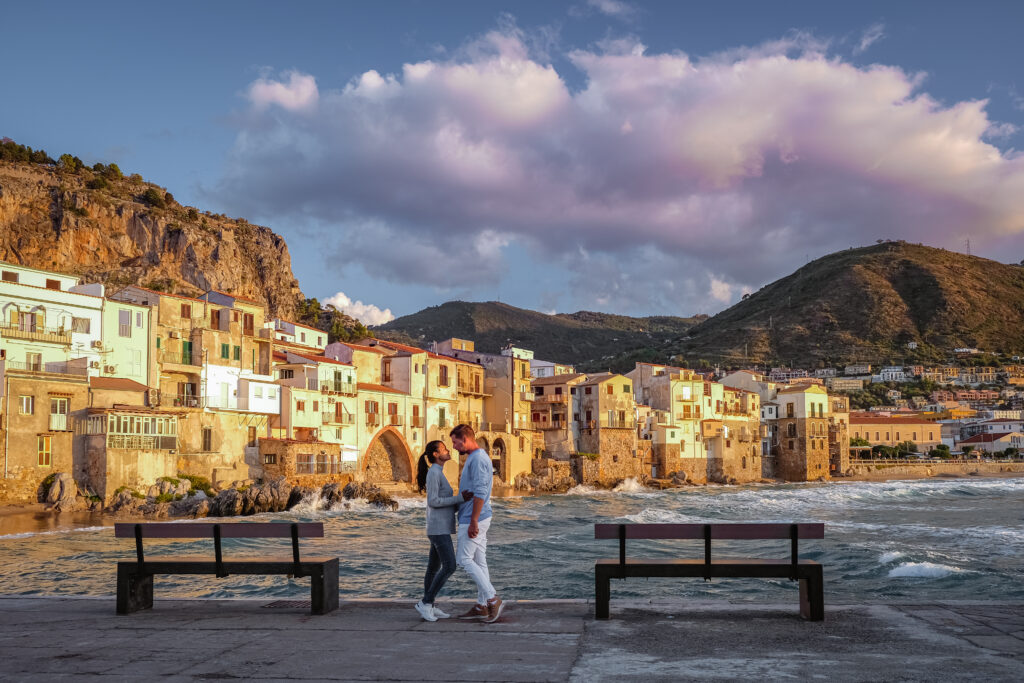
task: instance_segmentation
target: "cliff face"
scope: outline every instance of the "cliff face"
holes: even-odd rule
[[[149,194],[162,200],[162,207],[143,200],[144,193],[156,188],[137,179],[116,178],[102,181],[88,169],[69,174],[43,165],[0,162],[0,260],[37,268],[77,274],[87,281],[102,282],[112,289],[129,283],[193,297],[210,288],[241,295],[265,303],[270,315],[293,319],[304,299],[291,269],[290,255],[283,239],[268,228],[180,206],[161,189]]]

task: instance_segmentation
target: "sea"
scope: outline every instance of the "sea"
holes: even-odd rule
[[[826,600],[835,603],[870,601],[1024,600],[1024,478],[965,477],[927,480],[691,487],[656,492],[629,480],[612,491],[577,486],[567,494],[495,498],[487,559],[493,583],[504,599],[590,598],[593,594],[593,566],[595,559],[617,557],[617,541],[594,540],[594,522],[824,522],[825,540],[801,542],[800,556],[824,564]],[[311,498],[287,513],[267,514],[232,521],[323,521],[326,538],[303,541],[303,554],[339,556],[342,598],[416,599],[421,595],[428,548],[424,527],[425,499],[403,498],[397,511],[386,511],[355,501],[325,509],[321,500]],[[0,516],[0,593],[10,595],[66,595],[113,596],[117,561],[134,558],[134,541],[113,538],[113,518],[91,513]],[[787,580],[749,579],[634,579],[612,582],[612,598],[658,596],[764,602],[795,600],[796,584]],[[235,575],[223,578],[157,577],[157,597],[307,599],[309,580]],[[628,554],[646,557],[702,557],[703,541],[630,541]],[[715,542],[714,556],[789,557],[789,541]],[[287,540],[225,540],[225,556],[290,555]],[[441,597],[469,598],[476,594],[469,578],[460,569],[446,586]],[[146,543],[156,555],[164,543],[173,544],[173,552],[190,555],[212,553],[211,541]]]

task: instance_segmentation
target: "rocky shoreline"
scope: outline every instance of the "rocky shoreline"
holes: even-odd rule
[[[306,501],[319,500],[323,506],[329,508],[347,501],[360,500],[386,510],[398,510],[398,503],[391,495],[372,484],[351,482],[346,484],[330,483],[318,488],[291,485],[283,478],[268,482],[241,481],[214,493],[207,480],[196,477],[162,478],[144,493],[125,489],[118,490],[108,504],[80,493],[73,479],[68,473],[57,473],[40,494],[40,502],[44,504],[44,510],[56,512],[89,511],[122,516],[160,518],[192,518],[245,516],[263,513],[288,511]]]

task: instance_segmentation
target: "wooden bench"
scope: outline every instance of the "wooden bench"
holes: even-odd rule
[[[707,580],[716,577],[786,578],[799,581],[801,617],[813,621],[824,620],[823,569],[820,563],[798,558],[798,539],[824,539],[824,523],[720,523],[716,524],[595,524],[595,539],[619,539],[619,559],[598,560],[595,566],[595,616],[599,619],[609,619],[610,579],[633,577],[701,577]],[[704,541],[704,559],[626,559],[626,539],[688,539]],[[789,539],[791,556],[787,559],[712,559],[711,540],[754,540],[759,539]]]
[[[220,577],[236,574],[258,575],[279,574],[311,578],[311,613],[326,614],[339,606],[339,558],[300,558],[299,538],[324,537],[323,523],[290,523],[268,522],[261,523],[115,523],[115,538],[135,538],[137,559],[133,561],[119,561],[117,569],[117,614],[125,614],[153,607],[153,579],[154,575],[210,574]],[[223,556],[222,538],[291,538],[291,559],[270,559],[263,556],[225,560]],[[213,555],[202,557],[145,557],[143,547],[143,539],[213,539]]]

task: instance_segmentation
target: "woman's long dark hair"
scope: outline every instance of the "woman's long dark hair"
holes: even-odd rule
[[[435,440],[426,444],[424,453],[422,453],[418,461],[417,468],[417,480],[418,488],[421,493],[425,491],[427,475],[430,465],[435,463],[434,453],[435,455],[443,444],[441,440]]]

